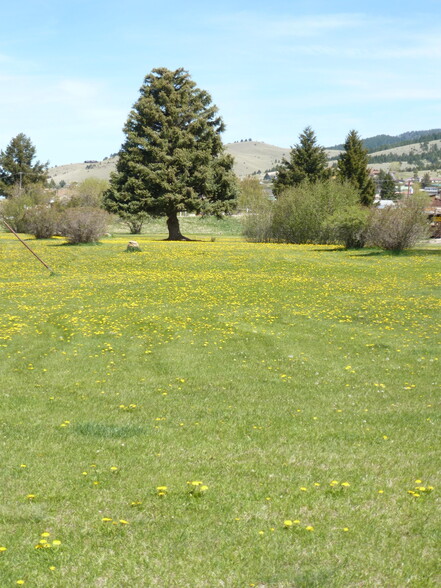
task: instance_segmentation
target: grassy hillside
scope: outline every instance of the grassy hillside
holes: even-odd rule
[[[439,586],[440,525],[439,402],[440,382],[439,280],[441,256],[435,248],[394,256],[374,251],[348,252],[327,247],[252,244],[225,237],[212,242],[172,243],[140,235],[141,253],[125,254],[128,235],[106,240],[99,246],[67,247],[60,238],[30,243],[57,273],[50,277],[18,241],[0,234],[0,318],[2,430],[0,568],[1,586],[98,586],[255,587]]]

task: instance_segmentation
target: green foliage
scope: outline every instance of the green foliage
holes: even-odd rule
[[[362,248],[365,243],[365,239],[369,216],[369,209],[360,205],[351,205],[337,210],[326,219],[325,224],[326,228],[333,237],[333,241],[343,244],[347,249],[352,248]]]
[[[421,183],[421,187],[424,188],[425,188],[431,185],[432,183],[432,181],[429,173],[427,171],[423,176]]]
[[[381,170],[379,175],[380,189],[380,195],[381,199],[388,200],[396,200],[397,197],[396,192],[395,180],[394,179],[390,172],[385,172]]]
[[[333,215],[357,204],[358,198],[358,193],[350,183],[342,183],[331,180],[313,183],[306,181],[295,187],[285,191],[274,204],[272,227],[272,236],[274,240],[292,243],[325,243],[332,242],[336,234],[327,221]]]
[[[140,234],[143,226],[145,222],[149,220],[149,215],[145,212],[141,211],[135,214],[131,214],[130,212],[120,212],[119,216],[123,224],[127,226],[131,234]]]
[[[327,158],[325,149],[317,144],[316,136],[311,127],[306,127],[299,137],[300,141],[290,152],[290,160],[283,159],[281,164],[278,168],[278,174],[273,183],[273,192],[278,198],[285,189],[298,185],[306,180],[310,182],[322,181],[330,177],[330,173],[327,166]]]
[[[118,214],[138,215],[142,212],[155,216],[167,216],[170,239],[182,239],[177,214],[183,211],[220,215],[233,209],[237,192],[232,157],[224,153],[220,135],[224,129],[224,125],[208,93],[198,88],[186,71],[181,68],[174,71],[159,67],[147,75],[140,90],[141,95],[131,111],[124,129],[126,139],[120,151],[116,171],[111,177],[111,186],[105,196],[105,206],[108,211]]]
[[[242,221],[243,225],[243,235],[248,241],[255,242],[269,242],[274,240],[273,233],[273,223],[274,203],[268,199],[264,194],[263,196],[255,199],[252,206],[244,216]]]
[[[46,189],[41,185],[33,184],[21,189],[16,185],[11,188],[10,197],[4,200],[0,204],[0,215],[16,232],[25,233],[29,231],[29,211],[34,207],[38,206],[43,207],[47,207],[50,201],[53,197],[53,192]]]
[[[253,211],[255,207],[260,205],[263,200],[268,200],[268,196],[264,188],[257,178],[247,177],[239,181],[239,191],[237,203],[238,209],[244,211]]]
[[[344,147],[344,152],[339,156],[337,165],[338,177],[343,181],[349,181],[356,187],[359,192],[359,199],[362,204],[368,206],[372,204],[375,196],[375,186],[373,180],[369,175],[367,150],[363,146],[362,141],[356,131],[353,130],[348,133]]]
[[[71,198],[68,203],[68,206],[77,207],[102,207],[104,194],[109,187],[109,182],[106,180],[92,177],[84,180],[73,188],[73,193]]]
[[[23,189],[33,184],[45,183],[47,179],[47,173],[48,163],[43,164],[38,161],[34,162],[36,153],[36,149],[29,138],[21,133],[12,139],[4,151],[0,151],[0,194],[8,196],[13,194],[13,187],[16,185]]]
[[[410,248],[420,241],[428,237],[430,228],[429,221],[424,212],[425,207],[427,203],[427,196],[417,195],[403,197],[395,206],[391,206],[381,209],[373,210],[368,229],[368,241],[372,244],[380,247],[386,250],[397,252]]]

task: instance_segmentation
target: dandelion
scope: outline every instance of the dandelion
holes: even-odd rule
[[[344,532],[348,532],[349,530],[349,528],[348,527],[344,527],[343,530]]]
[[[110,522],[114,519],[108,517],[104,517],[100,520],[103,522]]]
[[[61,545],[61,541],[59,540],[53,540],[52,543],[53,546],[57,546]]]
[[[0,552],[5,552],[7,549],[5,546],[0,546]]]
[[[27,499],[32,500],[37,496],[33,494],[28,494],[26,497]]]
[[[310,531],[314,531],[314,527],[309,525],[310,526],[306,526],[305,529],[305,530]]]
[[[351,485],[347,482],[343,482],[342,481],[341,486],[345,487],[349,487]]]
[[[123,525],[128,525],[129,523],[129,522],[123,519],[121,519],[120,518],[119,523]]]
[[[291,527],[293,525],[293,521],[291,520],[285,520],[284,523],[284,527],[287,528]]]

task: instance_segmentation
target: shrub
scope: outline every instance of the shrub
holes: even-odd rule
[[[356,189],[348,182],[342,183],[335,181],[329,180],[320,182],[303,182],[299,185],[284,192],[275,203],[272,230],[272,235],[275,240],[293,243],[328,243],[334,241],[336,237],[334,228],[328,224],[328,219],[334,215],[345,210],[349,210],[356,206],[359,200],[359,195]]]
[[[34,184],[21,189],[17,186],[14,187],[10,196],[1,203],[0,212],[0,216],[18,233],[26,233],[30,232],[29,217],[29,211],[36,206],[48,206],[50,200],[53,196],[53,192],[49,191],[39,184]]]
[[[120,212],[119,215],[123,223],[128,227],[131,234],[140,234],[142,229],[143,225],[150,217],[147,212],[142,212],[135,213],[128,213]]]
[[[58,224],[58,213],[48,205],[37,205],[25,211],[25,220],[27,227],[27,232],[33,235],[38,239],[43,239],[50,238],[57,232]]]
[[[353,205],[342,209],[338,210],[327,219],[325,224],[327,229],[335,242],[342,243],[347,248],[362,248],[365,244],[369,215],[369,210],[365,207]]]
[[[101,209],[90,207],[78,207],[76,208],[69,208],[65,210],[60,219],[60,232],[69,242],[74,244],[83,243],[90,243],[97,242],[101,236],[105,234],[108,222],[110,217],[106,212]]]
[[[370,244],[378,246],[386,250],[398,252],[413,246],[419,241],[429,236],[429,222],[427,217],[424,212],[427,197],[415,195],[417,196],[407,196],[400,200],[397,205],[388,207],[381,209],[374,210],[370,219],[368,231],[368,240]]]

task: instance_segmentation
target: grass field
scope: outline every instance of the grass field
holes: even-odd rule
[[[396,256],[371,250],[345,251],[323,246],[249,244],[235,236],[173,244],[145,234],[138,238],[142,253],[125,253],[128,235],[106,239],[98,246],[66,246],[62,240],[28,241],[56,273],[52,276],[10,235],[0,233],[0,377],[1,381],[0,558],[0,588],[24,584],[30,587],[345,587],[354,586],[421,587],[440,586],[440,303],[441,249],[427,248]]]

